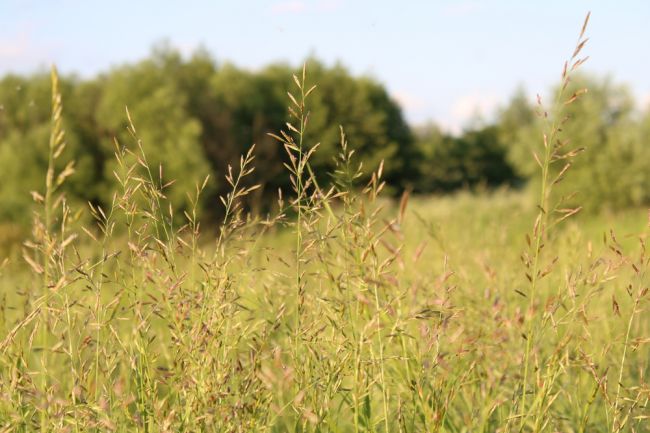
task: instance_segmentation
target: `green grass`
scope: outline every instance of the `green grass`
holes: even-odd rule
[[[540,332],[531,357],[537,367],[529,386],[535,398],[547,391],[546,401],[532,407],[524,431],[618,431],[614,420],[629,416],[622,431],[647,431],[649,362],[647,297],[641,302],[626,345],[625,338],[635,292],[648,284],[647,274],[635,275],[631,264],[640,251],[636,235],[647,233],[645,209],[630,210],[614,215],[583,216],[566,224],[548,243],[561,260],[539,291],[532,315],[527,315],[528,300],[519,295],[529,285],[520,257],[535,208],[527,192],[501,191],[486,195],[459,194],[452,197],[413,198],[398,224],[399,203],[362,201],[366,217],[335,206],[337,221],[322,220],[306,237],[315,241],[304,264],[304,289],[300,328],[296,333],[294,229],[280,224],[259,237],[261,226],[253,222],[228,233],[223,255],[215,253],[213,239],[199,241],[192,259],[191,243],[183,236],[169,250],[150,238],[146,254],[130,253],[122,235],[107,244],[106,253],[122,252],[104,263],[104,278],[98,276],[99,250],[86,235],[79,248],[90,256],[85,263],[71,257],[63,286],[52,292],[48,317],[46,383],[41,391],[40,348],[32,338],[43,325],[40,313],[22,327],[2,348],[2,400],[0,416],[9,428],[26,431],[35,429],[44,413],[44,427],[52,430],[181,431],[386,431],[431,431],[518,431],[516,418],[525,340],[526,320],[534,320]],[[12,262],[2,271],[4,335],[39,305],[39,277],[30,273],[21,262]],[[629,348],[623,367],[622,391],[616,400],[618,375],[625,346]],[[610,249],[610,229],[618,236],[623,256]],[[364,220],[375,206],[384,207],[372,224]],[[376,236],[390,221],[392,225],[378,240]],[[612,298],[619,304],[620,316],[613,311]],[[103,281],[99,303],[96,294],[98,282]],[[627,283],[634,284],[631,298],[626,292]]]
[[[548,120],[545,145],[540,149],[540,187],[519,191],[500,190],[487,193],[392,200],[384,197],[381,166],[366,185],[358,185],[359,171],[342,129],[337,168],[330,185],[317,185],[309,160],[316,147],[303,142],[311,90],[304,75],[295,78],[298,96],[290,96],[291,123],[276,138],[285,145],[293,190],[278,200],[277,210],[266,218],[247,214],[243,203],[253,188],[244,185],[255,164],[253,150],[225,176],[233,191],[223,198],[224,218],[217,228],[201,228],[194,206],[176,213],[164,194],[170,186],[157,183],[142,143],[127,111],[132,142],[116,144],[118,188],[109,207],[90,206],[93,224],[84,223],[83,210],[70,209],[58,188],[73,169],[60,161],[65,140],[61,127],[61,104],[54,71],[50,162],[44,195],[35,194],[36,209],[32,233],[22,253],[1,264],[0,421],[3,431],[276,432],[649,432],[650,321],[647,314],[650,261],[643,245],[650,231],[646,209],[630,209],[611,214],[576,215],[553,190],[560,165],[578,155],[561,138],[562,107],[575,98],[561,94]],[[190,204],[197,203],[205,182],[190,193]]]

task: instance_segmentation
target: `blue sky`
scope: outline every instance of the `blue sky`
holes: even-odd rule
[[[478,112],[487,116],[508,99],[518,85],[523,85],[531,95],[545,91],[557,81],[563,60],[570,54],[586,12],[592,10],[587,53],[591,57],[585,69],[630,84],[641,106],[650,103],[650,58],[647,54],[647,44],[650,39],[650,1],[575,1],[419,0],[384,1],[354,0],[232,0],[226,1],[172,0],[104,0],[0,0],[0,73],[37,71],[54,62],[64,72],[89,76],[117,65],[145,57],[156,42],[166,40],[186,54],[202,44],[211,51],[218,61],[231,61],[240,66],[256,69],[277,60],[299,64],[312,53],[329,64],[340,61],[356,74],[369,74],[383,82],[394,97],[401,102],[408,120],[416,124],[433,120],[452,130],[457,130]]]

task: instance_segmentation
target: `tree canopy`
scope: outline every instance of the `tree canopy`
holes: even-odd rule
[[[203,49],[186,58],[167,46],[161,44],[143,61],[115,68],[89,80],[72,76],[61,78],[68,158],[76,160],[76,173],[67,184],[69,199],[97,204],[109,203],[116,183],[114,153],[116,146],[134,147],[124,107],[128,109],[156,177],[162,174],[161,182],[176,181],[167,192],[175,207],[188,208],[188,193],[208,175],[212,176],[199,210],[214,217],[219,211],[218,197],[229,189],[223,178],[229,165],[236,165],[240,156],[256,143],[256,170],[249,181],[263,185],[252,198],[259,209],[267,207],[279,189],[287,189],[289,180],[285,173],[286,153],[280,144],[267,134],[286,128],[288,100],[287,91],[292,89],[296,68],[279,62],[253,72],[228,63],[220,64]],[[311,162],[317,177],[326,181],[335,169],[335,159],[339,151],[340,125],[345,129],[347,139],[368,174],[385,160],[385,176],[390,190],[397,193],[406,188],[422,193],[441,193],[478,186],[519,185],[536,176],[533,150],[541,144],[540,122],[533,105],[523,90],[518,90],[493,123],[468,129],[458,136],[450,135],[434,124],[414,129],[406,123],[401,108],[381,83],[369,76],[354,76],[340,63],[330,67],[312,58],[308,60],[308,82],[318,86],[310,100],[306,146],[320,146]],[[639,113],[627,89],[609,80],[583,76],[573,86],[589,88],[590,94],[569,107],[570,121],[566,132],[576,146],[590,149],[576,160],[571,185],[591,208],[636,205],[650,202],[650,112]],[[30,191],[40,191],[47,162],[47,146],[50,123],[50,83],[45,73],[28,76],[7,75],[0,80],[0,221],[23,221],[31,206]]]

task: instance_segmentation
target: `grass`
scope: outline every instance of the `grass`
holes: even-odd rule
[[[127,110],[131,143],[116,143],[118,188],[108,208],[89,207],[95,223],[85,226],[77,211],[69,209],[59,189],[74,167],[61,163],[65,143],[60,121],[62,107],[53,70],[52,136],[45,194],[34,193],[37,207],[31,239],[25,241],[23,257],[1,262],[0,421],[3,431],[286,432],[650,432],[650,322],[648,315],[649,260],[644,246],[650,229],[645,209],[632,209],[613,214],[581,215],[553,193],[554,184],[571,174],[566,164],[579,154],[562,137],[562,108],[581,95],[559,95],[547,117],[547,130],[540,134],[540,191],[497,191],[480,195],[463,193],[450,197],[384,198],[381,166],[366,185],[359,185],[360,171],[342,128],[337,168],[330,185],[319,185],[308,162],[318,147],[302,140],[309,123],[309,96],[314,90],[304,69],[289,97],[291,120],[286,130],[274,136],[285,145],[293,193],[278,198],[277,212],[265,217],[247,214],[243,202],[255,188],[246,185],[255,165],[253,148],[225,177],[233,190],[222,199],[225,217],[217,229],[202,229],[194,208],[175,212],[164,193],[173,185],[157,180],[133,120]],[[583,45],[584,27],[577,48],[562,77],[569,81]],[[206,183],[202,181],[191,194],[190,203],[196,203]]]

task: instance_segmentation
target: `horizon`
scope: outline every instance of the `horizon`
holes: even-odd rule
[[[0,8],[0,75],[11,73],[32,74],[55,63],[62,74],[89,78],[118,66],[139,61],[150,55],[154,46],[166,42],[186,57],[199,48],[206,48],[217,64],[232,63],[244,69],[257,70],[271,63],[283,62],[296,66],[312,56],[329,66],[340,63],[354,75],[368,75],[381,82],[400,105],[409,124],[417,127],[433,122],[454,135],[478,117],[489,122],[520,86],[532,100],[536,93],[545,94],[559,79],[562,63],[569,55],[587,10],[592,12],[588,34],[586,74],[607,76],[617,83],[629,86],[639,108],[646,108],[650,101],[650,59],[634,55],[634,43],[650,35],[646,23],[650,17],[650,4],[632,0],[626,9],[603,1],[580,1],[565,5],[558,1],[549,2],[542,12],[527,4],[514,4],[504,1],[475,2],[471,1],[414,2],[396,7],[386,2],[375,2],[334,0],[247,1],[235,4],[214,4],[196,0],[183,7],[172,3],[144,1],[132,6],[123,0],[106,5],[89,5],[79,1],[7,0]],[[144,21],[155,8],[157,19]],[[548,32],[548,22],[555,22]]]

